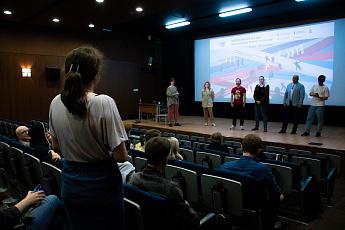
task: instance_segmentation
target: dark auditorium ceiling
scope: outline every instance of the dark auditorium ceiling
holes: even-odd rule
[[[260,20],[272,20],[272,24],[279,24],[278,18],[291,18],[291,20],[305,19],[329,16],[333,14],[342,14],[344,11],[344,0],[305,0],[301,3],[294,0],[106,0],[102,3],[99,3],[94,0],[0,0],[1,10],[0,21],[8,21],[23,24],[29,24],[55,28],[68,29],[79,31],[86,31],[90,30],[99,31],[106,29],[114,31],[124,31],[162,36],[168,36],[172,33],[200,34],[204,31],[216,32],[218,28],[245,22],[254,24]],[[220,18],[217,13],[245,6],[252,7],[252,12],[225,18]],[[184,18],[192,23],[188,26],[169,30],[165,29],[165,24],[176,20]],[[143,12],[137,12],[135,8],[139,6],[143,8]],[[13,13],[9,15],[4,14],[5,9]],[[59,18],[59,23],[53,22],[53,18]],[[95,28],[88,28],[90,23],[94,24]]]

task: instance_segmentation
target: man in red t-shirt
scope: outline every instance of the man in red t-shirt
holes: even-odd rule
[[[233,109],[233,120],[232,125],[230,128],[230,129],[234,129],[236,126],[236,119],[239,118],[240,118],[240,127],[242,131],[244,129],[243,124],[244,126],[244,111],[246,100],[246,90],[245,88],[241,86],[241,80],[242,79],[238,78],[236,80],[236,87],[232,88],[231,93],[231,106]]]

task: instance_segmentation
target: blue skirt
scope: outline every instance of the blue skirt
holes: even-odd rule
[[[111,160],[90,163],[65,162],[62,172],[62,189],[61,194],[70,226],[72,230],[85,230],[90,229],[104,230],[108,229],[115,230],[125,229],[124,204],[122,182],[122,178],[116,162]]]

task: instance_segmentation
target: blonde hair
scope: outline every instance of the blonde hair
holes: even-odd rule
[[[168,139],[170,143],[170,150],[169,157],[171,157],[175,159],[179,158],[177,157],[179,150],[179,144],[178,140],[174,137],[169,137]]]
[[[211,90],[211,85],[209,81],[206,81],[204,84],[204,91],[206,91],[206,87],[205,86],[207,82],[209,85],[209,90]]]
[[[127,121],[123,121],[123,124],[126,132],[128,135],[131,130],[132,128],[132,123],[131,123]]]

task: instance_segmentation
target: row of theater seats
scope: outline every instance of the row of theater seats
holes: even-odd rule
[[[56,195],[60,198],[61,182],[61,170],[50,164],[45,162],[42,162],[34,156],[34,149],[28,146],[26,146],[5,136],[0,135],[0,163],[1,171],[0,180],[2,191],[9,189],[13,199],[13,201],[20,200],[24,198],[29,190],[33,190],[38,184],[40,184],[47,188],[48,193]],[[12,201],[7,203],[13,203]],[[5,200],[6,202],[10,200]]]
[[[318,153],[315,156],[302,150],[294,150],[288,152],[278,147],[271,146],[266,148],[265,154],[268,159],[264,161],[272,170],[282,188],[286,198],[282,207],[287,206],[287,210],[291,206],[298,209],[302,214],[302,219],[307,220],[315,218],[321,211],[320,195],[327,196],[327,204],[330,204],[330,196],[332,198],[337,169],[340,171],[340,157],[332,155]],[[222,163],[232,160],[237,160],[239,156],[235,154],[231,156],[220,152],[194,148],[187,146],[182,146],[180,153],[182,152],[186,161],[171,161],[168,163],[197,172],[198,186],[199,195],[201,190],[200,189],[201,175],[210,173],[217,171]],[[145,154],[134,150],[130,150],[130,154],[137,171],[139,171],[145,166]],[[132,141],[137,139],[138,131],[134,131],[130,137]],[[194,139],[192,139],[194,145],[196,142],[203,143]],[[177,139],[182,137],[176,135]],[[305,205],[310,203],[314,205]],[[163,136],[170,136],[165,134]],[[185,136],[183,139],[187,139]]]

